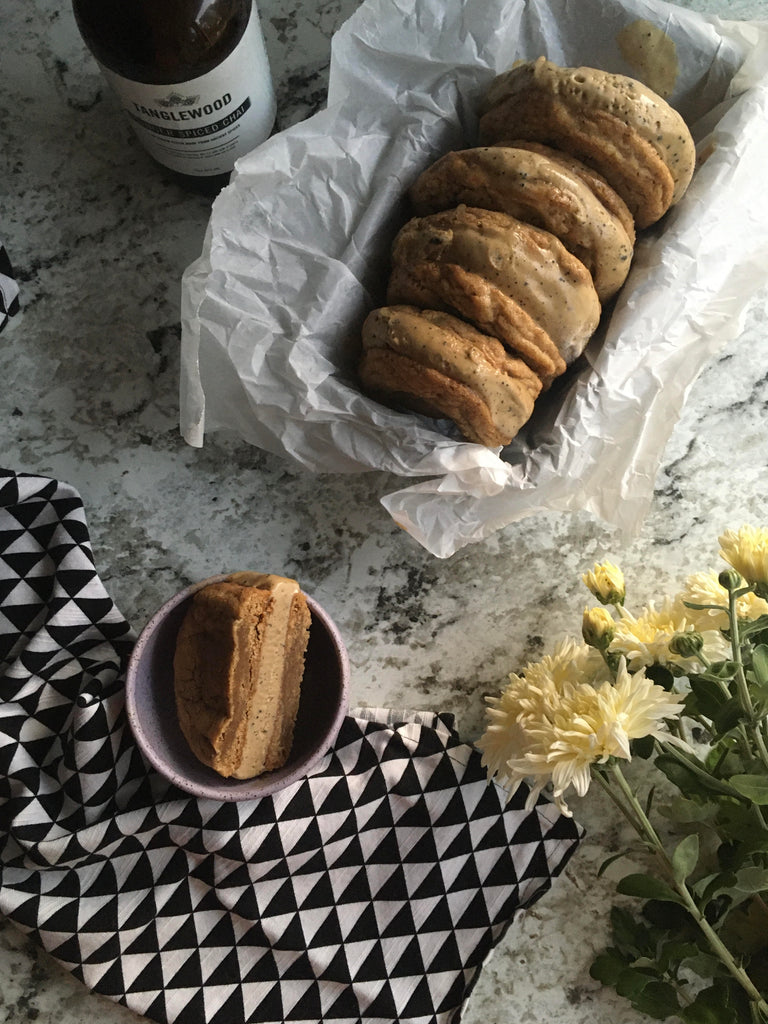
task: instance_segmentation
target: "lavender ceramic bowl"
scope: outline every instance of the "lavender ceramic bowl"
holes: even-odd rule
[[[220,574],[190,586],[173,597],[154,614],[141,633],[130,658],[126,679],[126,706],[128,718],[139,748],[154,768],[184,791],[198,797],[227,801],[254,799],[274,793],[301,779],[332,747],[348,709],[349,699],[349,663],[345,646],[336,626],[325,611],[308,595],[307,601],[312,616],[300,702],[292,748],[288,761],[283,767],[250,780],[225,779],[196,759],[178,725],[174,696],[173,659],[177,634],[192,596],[200,587],[227,578]]]

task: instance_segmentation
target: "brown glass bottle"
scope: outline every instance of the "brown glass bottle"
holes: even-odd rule
[[[121,103],[136,134],[152,157],[201,192],[215,192],[226,182],[237,158],[255,147],[268,136],[275,121],[275,99],[258,14],[253,0],[73,0],[74,14],[80,33]]]

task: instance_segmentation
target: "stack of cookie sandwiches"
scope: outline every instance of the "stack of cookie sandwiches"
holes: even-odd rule
[[[631,263],[637,232],[658,221],[686,190],[695,168],[695,146],[684,120],[665,100],[632,78],[591,68],[562,68],[542,58],[517,65],[493,81],[484,99],[479,125],[481,147],[448,153],[422,173],[408,192],[415,216],[400,231],[393,244],[386,306],[373,311],[364,322],[359,375],[365,391],[388,404],[453,421],[467,440],[494,447],[508,444],[531,415],[536,399],[581,354],[599,322],[603,306],[623,285]]]

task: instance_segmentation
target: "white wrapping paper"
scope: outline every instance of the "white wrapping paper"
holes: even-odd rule
[[[724,22],[651,0],[366,0],[334,37],[327,109],[270,139],[239,162],[231,183],[215,201],[202,254],[185,272],[182,288],[181,430],[189,444],[201,446],[206,432],[227,429],[314,472],[358,472],[374,468],[419,480],[382,499],[392,518],[434,554],[442,558],[514,521],[543,509],[586,510],[630,535],[643,523],[663,449],[692,384],[707,360],[740,332],[748,304],[768,265],[768,23]],[[403,193],[421,170],[445,151],[475,143],[477,101],[495,74],[541,54],[562,65],[589,65],[643,78],[643,70],[622,57],[618,34],[638,21],[648,21],[674,45],[678,71],[669,101],[686,117],[698,144],[700,164],[686,197],[659,225],[641,234],[628,281],[578,364],[540,401],[529,425],[503,450],[463,442],[449,424],[391,410],[362,395],[355,380],[359,327],[367,311],[384,302],[390,240],[409,215]]]

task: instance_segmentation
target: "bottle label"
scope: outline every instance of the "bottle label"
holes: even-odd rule
[[[275,118],[275,98],[264,41],[257,11],[254,4],[245,32],[232,52],[214,70],[187,82],[162,85],[140,83],[123,77],[101,66],[102,73],[116,94],[143,146],[158,162],[175,171],[192,176],[213,176],[231,171],[237,158],[252,150],[270,134]]]

